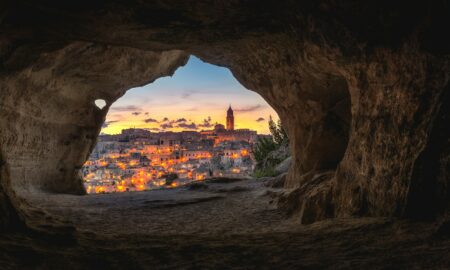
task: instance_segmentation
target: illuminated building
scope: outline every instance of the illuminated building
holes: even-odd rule
[[[233,111],[230,104],[228,111],[227,109],[226,126],[228,131],[233,131],[234,129],[234,116]]]
[[[226,126],[217,123],[212,130],[201,131],[165,132],[154,133],[141,129],[127,129],[116,135],[101,135],[89,159],[83,167],[82,172],[87,193],[100,193],[138,191],[157,188],[172,188],[184,185],[192,181],[203,181],[213,176],[228,177],[241,177],[249,175],[254,170],[254,163],[252,149],[258,137],[256,131],[245,129],[234,129],[234,114],[230,104],[226,119]],[[166,181],[171,175],[177,177],[172,181]]]

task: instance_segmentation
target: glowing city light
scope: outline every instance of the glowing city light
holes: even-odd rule
[[[248,149],[251,149],[251,143],[246,142],[256,141],[256,132],[248,130],[234,130],[233,113],[230,107],[227,113],[227,124],[228,130],[222,125],[216,125],[213,130],[190,133],[195,139],[190,138],[186,142],[178,137],[184,135],[180,133],[162,134],[155,135],[141,129],[130,129],[122,131],[126,139],[121,140],[119,135],[118,140],[106,141],[104,145],[100,143],[97,147],[101,147],[101,151],[97,151],[95,157],[91,157],[84,165],[84,180],[86,184],[86,193],[99,193],[141,191],[156,188],[174,188],[184,185],[190,181],[202,181],[215,176],[232,176],[237,174],[248,173],[252,171],[253,162],[251,154]],[[159,137],[150,144],[152,136]],[[128,138],[139,138],[139,140],[133,140]],[[217,161],[220,166],[212,164]],[[226,163],[233,167],[222,165]]]

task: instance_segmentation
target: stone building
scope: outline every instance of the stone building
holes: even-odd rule
[[[227,130],[232,131],[234,130],[234,114],[232,109],[230,105],[227,111],[226,124]]]

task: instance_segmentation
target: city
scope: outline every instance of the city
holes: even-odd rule
[[[193,181],[200,181],[214,177],[231,177],[242,178],[251,175],[255,167],[255,163],[253,155],[253,146],[261,137],[270,137],[270,135],[258,135],[256,131],[248,129],[234,129],[234,114],[231,104],[227,111],[226,126],[217,123],[212,130],[169,132],[152,132],[146,129],[138,128],[123,129],[119,135],[100,135],[97,143],[88,160],[84,165],[82,171],[85,186],[87,193],[102,193],[140,191],[158,188],[172,188],[188,184]]]

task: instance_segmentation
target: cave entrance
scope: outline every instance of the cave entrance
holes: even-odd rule
[[[243,178],[253,176],[257,162],[265,152],[259,151],[255,157],[255,146],[260,139],[271,140],[269,124],[271,118],[272,130],[282,131],[281,125],[277,126],[278,116],[271,106],[257,93],[246,89],[236,80],[228,69],[205,63],[195,56],[191,56],[185,66],[179,68],[173,76],[161,78],[150,84],[129,90],[110,107],[96,144],[82,170],[84,185],[88,194],[136,191],[177,187],[212,178]],[[96,100],[95,105],[101,110],[105,105],[105,100]],[[257,176],[273,172],[259,170]],[[275,149],[277,142],[270,147]]]

